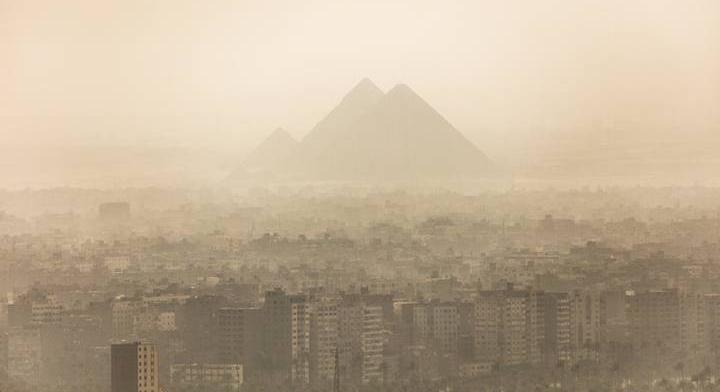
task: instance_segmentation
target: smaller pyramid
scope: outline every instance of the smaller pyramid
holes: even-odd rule
[[[299,144],[287,131],[281,128],[278,128],[252,151],[244,161],[243,166],[246,170],[253,171],[259,171],[270,170],[275,168],[296,152]]]

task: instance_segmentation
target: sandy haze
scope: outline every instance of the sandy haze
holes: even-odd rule
[[[252,1],[146,1],[98,2],[88,0],[50,1],[5,1],[0,2],[0,187],[165,185],[215,183],[232,171],[256,145],[279,126],[299,140],[363,77],[369,77],[385,90],[406,82],[494,161],[512,169],[517,176],[541,179],[634,176],[641,181],[689,182],[708,181],[717,167],[715,157],[720,140],[720,3],[713,0],[682,2],[667,0],[611,1],[346,1],[274,2]]]

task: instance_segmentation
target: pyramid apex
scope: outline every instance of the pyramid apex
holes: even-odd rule
[[[367,77],[363,77],[358,84],[359,85],[367,85],[376,86],[374,82],[369,78]]]
[[[365,94],[370,93],[375,94],[379,93],[382,94],[382,92],[376,84],[366,77],[360,80],[353,88],[348,94],[349,95],[356,93],[361,93]]]
[[[388,91],[388,95],[404,94],[408,94],[417,95],[408,85],[403,83],[400,83],[395,85],[392,89]]]

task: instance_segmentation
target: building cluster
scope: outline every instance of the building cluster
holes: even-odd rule
[[[7,306],[8,326],[0,346],[6,375],[33,385],[51,377],[74,386],[72,370],[87,366],[88,377],[101,386],[104,376],[112,380],[112,392],[156,392],[161,384],[175,386],[240,388],[243,384],[282,385],[313,385],[326,388],[398,383],[409,380],[471,379],[518,367],[571,368],[580,364],[616,363],[643,356],[672,365],[679,358],[690,366],[714,363],[720,350],[720,295],[691,293],[676,289],[619,292],[576,289],[568,292],[548,291],[510,285],[500,289],[454,291],[455,299],[435,297],[407,299],[391,294],[372,294],[365,287],[354,293],[330,292],[320,289],[291,294],[280,288],[266,291],[256,302],[241,303],[216,294],[197,296],[163,294],[129,298],[119,297],[105,303],[91,303],[80,312],[60,306],[54,296],[35,290],[20,296]]]
[[[441,197],[425,200],[395,195],[360,199],[336,198],[331,202],[274,200],[269,208],[238,208],[225,215],[212,209],[185,208],[128,215],[127,205],[92,206],[93,223],[74,232],[76,216],[37,217],[36,225],[48,230],[0,236],[0,292],[7,293],[0,298],[0,377],[34,391],[83,390],[123,392],[192,391],[377,390],[419,390],[422,385],[466,390],[518,374],[549,378],[565,373],[565,381],[541,379],[547,385],[609,372],[637,383],[663,375],[697,374],[707,367],[720,371],[720,240],[720,219],[690,216],[696,211],[673,210],[680,220],[660,220],[668,211],[643,210],[643,219],[571,219],[533,210],[534,218],[497,216],[482,203],[508,209],[503,200]],[[600,208],[612,202],[602,195],[576,196]],[[516,206],[519,215],[533,209],[534,195]],[[626,214],[624,205],[616,206],[616,214]]]

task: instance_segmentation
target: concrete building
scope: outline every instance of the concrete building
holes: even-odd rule
[[[257,308],[221,308],[218,313],[220,341],[219,348],[219,359],[221,364],[243,364],[243,372],[247,373],[249,369],[254,369],[261,346],[261,342],[259,338],[262,330],[261,325],[261,309]]]
[[[403,304],[401,308],[402,332],[407,345],[421,345],[426,346],[442,354],[456,353],[458,349],[458,342],[460,330],[460,317],[457,304],[453,302],[444,302],[435,301],[428,303],[413,303]]]
[[[588,360],[598,360],[606,338],[605,333],[607,321],[605,302],[602,293],[595,293],[576,290],[570,294],[570,346],[573,361]]]
[[[364,302],[362,296],[356,295],[344,296],[338,308],[338,371],[341,385],[352,384],[383,383],[384,344],[383,313],[383,307],[378,305],[369,305]]]
[[[697,358],[704,357],[710,353],[709,335],[710,337],[709,318],[706,302],[707,297],[701,294],[687,293],[679,293],[680,335],[680,350],[687,355]]]
[[[219,389],[225,391],[241,391],[243,382],[243,366],[240,364],[175,364],[171,366],[171,384],[176,387],[181,388],[192,388],[201,389],[210,388]]]
[[[56,324],[61,322],[64,309],[61,303],[58,302],[56,296],[36,291],[31,291],[24,295],[19,296],[11,303],[7,305],[8,313],[8,325],[11,327],[21,327],[31,325],[38,326]]]
[[[530,290],[516,290],[509,286],[506,290],[480,291],[477,296],[475,308],[475,354],[478,361],[488,361],[504,365],[537,364],[543,359],[545,340],[544,293]]]
[[[426,345],[428,340],[429,332],[429,316],[428,316],[426,304],[422,303],[403,303],[400,309],[401,329],[404,339],[404,344],[409,346]]]
[[[458,350],[459,317],[457,305],[454,303],[430,303],[431,310],[430,314],[431,318],[431,335],[432,347],[440,354],[456,353]]]
[[[706,318],[707,348],[710,352],[711,356],[716,360],[720,359],[720,294],[706,294],[704,297],[705,310]]]
[[[459,368],[459,376],[463,378],[471,378],[489,374],[492,371],[493,365],[491,362],[468,362],[460,365]]]
[[[28,326],[24,327],[13,327],[8,331],[7,342],[7,371],[8,377],[22,381],[32,386],[38,385],[41,379],[42,355],[42,342],[40,328],[35,326]]]
[[[545,339],[545,343],[543,347],[543,355],[545,363],[549,364],[556,363],[570,363],[572,359],[571,334],[572,319],[571,302],[570,296],[566,293],[546,293],[542,296],[543,302],[545,307],[542,314],[544,321],[544,329],[543,334]]]
[[[339,332],[338,317],[338,303],[339,299],[333,298],[322,298],[318,301],[313,303],[311,308],[310,339],[310,379],[313,384],[322,384],[330,382],[334,379],[336,372],[336,354],[338,347],[338,336]]]
[[[111,392],[159,392],[159,356],[155,345],[151,343],[127,343],[113,344],[111,348]]]
[[[291,382],[305,384],[310,382],[310,320],[309,303],[306,297],[302,295],[295,295],[290,297],[291,325]]]
[[[112,307],[113,338],[118,340],[127,339],[131,339],[135,337],[137,331],[136,324],[141,324],[142,319],[141,314],[148,312],[148,307],[147,303],[139,299],[130,299],[126,300],[120,300],[113,302]]]
[[[634,352],[658,355],[668,355],[679,352],[681,347],[681,324],[680,299],[677,290],[668,289],[666,290],[656,290],[630,293],[627,298],[631,340]]]
[[[308,309],[309,304],[305,295],[288,295],[280,288],[266,293],[263,309],[263,336],[264,346],[269,359],[280,377],[287,378],[294,383],[309,383],[310,319]]]
[[[363,384],[372,383],[383,383],[383,354],[384,350],[383,343],[383,309],[379,306],[364,306],[362,311],[361,351],[362,355],[361,380]]]

